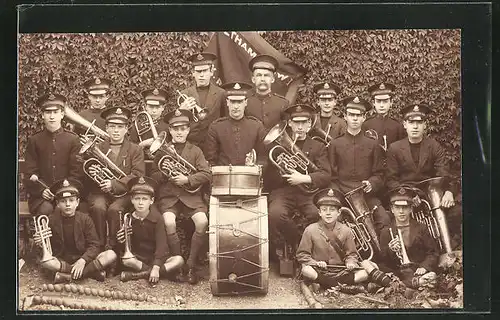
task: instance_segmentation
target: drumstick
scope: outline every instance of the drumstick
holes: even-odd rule
[[[50,189],[50,187],[45,183],[41,180],[39,179],[37,175],[33,174],[30,178],[30,181],[34,182],[38,182],[40,185],[46,189]]]

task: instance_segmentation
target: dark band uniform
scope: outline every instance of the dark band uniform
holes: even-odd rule
[[[111,85],[111,80],[95,77],[90,79],[84,83],[85,91],[90,95],[102,95],[108,93]],[[83,110],[78,114],[90,122],[95,121],[94,125],[98,127],[103,130],[105,130],[105,121],[100,115],[104,109],[96,109],[91,107]],[[86,129],[78,127],[74,131],[80,135],[85,133]]]
[[[412,264],[402,266],[397,254],[389,248],[388,243],[392,240],[389,228],[391,228],[395,237],[398,233],[394,219],[389,226],[384,228],[380,233],[381,255],[381,269],[387,267],[391,272],[395,272],[407,286],[413,287],[415,286],[412,282],[415,270],[420,267],[424,268],[428,271],[435,271],[437,267],[439,252],[436,241],[431,236],[426,226],[410,218],[410,224],[406,227],[402,227],[403,238],[407,237],[408,241],[404,240],[407,255]],[[390,191],[390,202],[400,205],[412,205],[412,199],[414,195],[409,189],[403,188],[397,188]]]
[[[211,165],[219,166],[236,165],[245,165],[246,154],[253,149],[256,151],[259,164],[265,163],[265,154],[264,147],[262,143],[266,133],[263,125],[257,118],[250,116],[244,116],[242,119],[236,120],[228,116],[219,119],[212,123],[209,129],[206,144],[205,154],[208,161]],[[223,86],[227,91],[228,98],[236,100],[242,100],[246,99],[248,91],[251,85],[243,83],[228,83]]]
[[[168,94],[164,89],[155,89],[144,90],[141,94],[144,98],[144,102],[148,105],[156,106],[165,105]],[[158,134],[163,131],[168,132],[168,125],[163,121],[161,116],[158,118],[153,120],[154,125]],[[139,138],[137,130],[134,121],[131,126],[129,130],[129,138],[131,142],[138,143],[142,142]],[[142,141],[154,137],[151,130],[141,136]]]
[[[361,185],[363,180],[368,180],[372,186],[372,192],[365,194],[365,200],[372,209],[375,205],[379,207],[374,214],[374,222],[377,230],[381,230],[383,226],[388,224],[389,218],[379,200],[375,195],[380,188],[384,186],[382,155],[382,150],[376,141],[365,136],[362,130],[355,136],[346,131],[345,134],[333,140],[329,147],[329,157],[331,164],[332,182],[334,187],[344,193],[348,192]],[[363,113],[371,108],[371,104],[367,101],[358,97],[348,97],[341,102],[347,109],[358,110]]]
[[[337,221],[330,227],[321,220],[306,227],[297,250],[296,257],[299,263],[312,266],[317,272],[321,272],[326,275],[326,271],[331,276],[342,282],[350,284],[354,284],[354,278],[353,273],[348,273],[344,271],[332,272],[324,269],[316,268],[317,262],[324,261],[329,265],[344,265],[348,262],[359,263],[358,255],[353,235],[351,229],[347,226]],[[331,189],[323,189],[314,196],[314,202],[319,209],[319,205],[333,205],[341,208],[341,202]]]
[[[125,138],[122,144],[117,146],[111,145],[109,140],[101,142],[97,147],[116,165],[127,175],[118,180],[116,179],[111,180],[113,194],[121,194],[127,192],[127,184],[131,179],[145,175],[145,167],[143,150],[136,144],[131,142]],[[90,181],[90,192],[88,199],[91,214],[97,230],[102,246],[106,244],[106,219],[108,222],[109,234],[114,235],[118,231],[119,217],[119,212],[124,212],[126,208],[130,205],[130,199],[127,195],[120,197],[114,197],[108,193],[104,193],[94,181]],[[111,107],[106,109],[101,113],[101,117],[105,119],[106,123],[116,123],[128,125],[127,124],[132,112],[127,108]],[[115,237],[110,235],[110,246],[115,245]]]
[[[263,96],[258,94],[255,89],[248,94],[248,104],[245,111],[246,115],[255,117],[262,122],[267,132],[275,125],[285,118],[284,111],[289,105],[289,101],[284,97],[278,94],[272,92]],[[256,69],[264,69],[272,71],[274,74],[278,66],[278,62],[274,57],[267,55],[258,55],[249,61],[249,67],[252,72]]]
[[[304,192],[297,186],[290,185],[279,173],[278,169],[269,164],[266,179],[273,181],[265,184],[271,185],[270,189],[269,204],[269,232],[272,239],[272,245],[276,246],[276,235],[281,232],[286,240],[287,244],[291,246],[293,250],[299,241],[299,231],[297,226],[291,218],[295,210],[299,211],[306,219],[308,224],[316,222],[319,216],[317,207],[313,203],[313,195]],[[296,145],[301,149],[308,159],[318,167],[317,171],[308,173],[312,181],[311,188],[321,188],[327,186],[330,180],[330,169],[326,147],[322,143],[307,137],[302,141],[297,141]],[[302,118],[311,118],[314,112],[314,108],[308,105],[297,104],[291,106],[285,111],[291,119]]]
[[[42,198],[42,193],[44,189],[39,183],[28,180],[34,173],[41,180],[50,186],[56,181],[68,177],[75,179],[82,179],[82,165],[77,156],[80,149],[80,143],[77,135],[62,128],[50,133],[46,128],[41,131],[28,138],[27,146],[25,156],[25,175],[26,179],[24,183],[27,189],[29,195],[28,202],[30,213],[37,215],[41,214],[48,215],[54,210],[52,203]],[[67,101],[65,97],[61,95],[48,94],[39,98],[37,102],[37,106],[41,111],[63,109]]]
[[[225,91],[212,82],[207,87],[199,88],[194,85],[182,90],[182,93],[194,98],[199,107],[207,109],[207,113],[204,119],[198,119],[198,122],[193,122],[188,137],[188,141],[197,146],[206,152],[205,145],[205,140],[207,136],[207,132],[210,125],[217,119],[223,116],[226,108],[225,103]],[[192,55],[189,60],[193,66],[202,65],[208,65],[212,66],[217,57],[215,54],[206,52]]]
[[[319,126],[326,132],[330,124],[330,128],[329,135],[334,139],[340,136],[345,133],[347,125],[345,120],[336,115],[334,110],[331,116],[325,117],[321,115],[321,108],[319,107],[317,116],[315,126]],[[329,82],[323,82],[314,86],[313,89],[319,100],[321,98],[334,98],[339,95],[341,91],[339,86],[333,83]]]
[[[379,142],[380,145],[384,145],[384,141],[383,136],[386,135],[386,145],[387,147],[392,143],[406,137],[406,132],[400,120],[388,115],[388,113],[381,115],[375,112],[372,116],[368,117],[362,126],[362,130],[365,131],[371,129],[375,130],[378,134]],[[395,87],[394,85],[387,83],[380,83],[369,87],[368,90],[373,98],[377,97],[381,99],[392,98]]]

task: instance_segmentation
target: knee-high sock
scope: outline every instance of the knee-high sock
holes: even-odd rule
[[[71,269],[71,265],[65,261],[61,260],[59,260],[61,265],[59,272],[66,273],[70,273],[72,268]]]
[[[190,253],[186,263],[189,267],[194,267],[197,258],[200,250],[204,243],[204,234],[196,232],[194,232],[191,240],[191,244]]]
[[[175,233],[167,234],[167,240],[171,256],[180,255],[181,255],[180,242],[177,232],[173,232]]]
[[[98,271],[100,271],[104,269],[101,263],[96,259],[94,259],[94,260],[87,264],[85,267],[83,271],[83,275],[88,275]]]
[[[331,277],[329,277],[319,272],[318,273],[318,277],[314,280],[312,281],[318,283],[325,288],[330,288],[334,286],[338,285],[338,281]]]

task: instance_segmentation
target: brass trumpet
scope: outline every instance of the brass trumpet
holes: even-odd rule
[[[112,180],[114,179],[119,180],[127,175],[104,154],[96,145],[98,139],[97,137],[92,140],[89,139],[80,149],[79,154],[85,154],[87,153],[91,155],[91,157],[83,163],[83,170],[85,174],[99,185],[105,180]],[[122,197],[127,193],[125,192],[121,194],[111,194],[115,197]],[[93,166],[93,172],[89,169]]]
[[[378,142],[379,141],[379,137],[377,132],[373,129],[369,129],[365,131],[365,134],[366,136],[375,140]],[[386,135],[383,135],[383,138],[384,144],[379,144],[380,147],[385,151],[387,151],[388,146],[387,145],[387,139]]]
[[[397,251],[395,249],[394,251],[398,257],[402,266],[404,266],[412,264],[407,254],[407,253],[401,231],[398,227],[397,229],[398,235],[394,236],[392,229],[393,228],[389,228],[390,234],[391,236],[391,240],[397,238],[400,244],[401,249]]]
[[[123,222],[122,227],[124,231],[125,243],[124,254],[123,252],[122,260],[130,259],[135,257],[136,256],[132,253],[130,245],[130,233],[129,235],[128,230],[132,225],[131,226],[132,219],[129,213],[125,213],[123,217]]]
[[[142,136],[150,132],[152,133],[153,138],[156,138],[158,135],[155,125],[157,125],[158,121],[158,120],[154,121],[151,116],[151,115],[146,112],[147,111],[142,111],[137,114],[135,121],[134,119],[134,127],[138,135],[139,141],[140,143],[144,140]]]
[[[93,136],[97,137],[99,142],[106,140],[110,138],[108,133],[104,131],[95,125],[95,120],[92,122],[90,122],[81,116],[68,106],[65,106],[64,112],[65,116],[64,117],[72,123],[86,130],[86,131],[83,135],[84,137],[89,138],[93,135]]]
[[[167,135],[165,131],[162,131],[154,140],[150,147],[151,154],[155,154],[159,150],[163,151],[166,154],[162,157],[161,157],[157,164],[159,171],[163,173],[166,177],[171,178],[180,174],[187,176],[191,175],[197,172],[197,169],[191,164],[177,153],[172,143],[166,141]],[[193,189],[183,184],[182,188],[190,193],[196,193],[201,189],[202,185],[199,186]]]
[[[193,121],[196,122],[205,118],[207,114],[207,112],[206,108],[202,108],[197,103],[192,110],[193,117]],[[177,105],[180,107],[181,104],[189,97],[178,90],[176,90],[176,91],[178,95],[177,101]]]
[[[303,152],[295,145],[295,141],[293,141],[285,131],[287,125],[285,121],[274,126],[267,134],[264,139],[263,143],[267,145],[274,142],[276,144],[269,152],[268,156],[271,162],[279,171],[281,175],[287,174],[291,174],[294,170],[306,175],[319,169],[315,164],[311,162]],[[305,193],[314,193],[318,191],[318,188],[314,188],[310,185],[301,184],[297,186]]]
[[[49,225],[49,218],[45,215],[40,215],[37,217],[33,217],[34,224],[35,228],[35,232],[39,234],[42,244],[42,257],[40,261],[42,263],[53,259],[50,238],[52,236],[45,236],[44,234],[50,229],[48,223]]]

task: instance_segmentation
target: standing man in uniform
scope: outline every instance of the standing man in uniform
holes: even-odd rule
[[[264,178],[272,180],[273,187],[270,191],[269,200],[269,213],[270,257],[273,261],[277,259],[276,249],[279,232],[283,235],[289,248],[286,248],[293,254],[300,240],[299,231],[291,217],[295,210],[305,217],[307,225],[317,221],[319,217],[317,208],[313,202],[313,193],[303,191],[300,187],[321,188],[327,186],[330,180],[330,169],[326,147],[321,143],[307,136],[312,124],[312,118],[315,111],[313,107],[308,105],[299,104],[288,107],[285,111],[289,117],[288,124],[291,130],[289,133],[291,138],[295,141],[294,145],[299,148],[308,160],[316,166],[317,170],[306,173],[293,170],[291,174],[281,175],[277,168],[269,166],[269,174]]]
[[[319,107],[319,112],[316,116],[315,123],[312,129],[318,128],[322,130],[326,133],[333,139],[345,133],[346,127],[346,121],[335,114],[335,108],[337,104],[337,97],[341,91],[339,86],[330,82],[323,82],[314,86],[313,90],[317,96],[317,103]]]
[[[100,242],[101,247],[105,247],[108,239],[109,241],[108,246],[113,249],[116,244],[116,240],[115,236],[119,228],[119,220],[120,212],[125,212],[126,208],[130,205],[130,198],[127,194],[127,183],[135,177],[143,176],[145,173],[145,166],[143,152],[139,146],[131,142],[125,138],[131,113],[130,109],[118,107],[111,107],[106,109],[101,113],[101,117],[105,120],[106,126],[106,132],[110,135],[110,140],[99,143],[96,147],[104,153],[125,175],[116,179],[103,178],[99,184],[95,181],[92,182],[88,197],[89,209],[92,218],[96,227]],[[91,165],[88,170],[91,176],[99,175],[99,169]],[[106,230],[106,221],[108,224],[109,234],[107,240]]]
[[[37,102],[37,106],[42,112],[42,117],[44,124],[43,130],[28,138],[27,146],[25,154],[26,177],[28,178],[24,184],[29,195],[28,202],[30,213],[37,216],[42,214],[47,215],[51,214],[54,209],[53,201],[55,196],[48,187],[58,180],[68,177],[74,179],[82,179],[83,174],[82,169],[82,164],[77,157],[80,147],[79,139],[77,135],[62,128],[61,122],[64,116],[64,109],[68,100],[63,95],[55,94],[48,94],[39,98]],[[46,187],[43,186],[38,180],[45,183]]]
[[[206,142],[206,158],[211,166],[245,165],[246,155],[254,149],[257,155],[257,163],[264,165],[267,157],[264,147],[262,143],[266,133],[263,124],[256,118],[252,116],[245,116],[245,110],[248,102],[247,98],[248,92],[251,88],[251,85],[244,83],[228,83],[222,86],[227,92],[227,97],[226,101],[228,106],[229,116],[217,120],[210,126]]]
[[[144,99],[144,110],[151,118],[157,133],[158,134],[163,131],[168,132],[168,127],[166,123],[162,121],[162,117],[165,107],[166,100],[168,95],[165,90],[155,88],[140,92]],[[141,147],[146,150],[149,148],[154,139],[149,121],[142,121],[146,119],[146,117],[141,117],[141,124],[134,120],[129,130],[129,137],[130,141],[137,144]],[[137,128],[144,131],[140,137]]]
[[[199,281],[195,269],[196,262],[203,245],[209,241],[206,232],[208,227],[207,206],[203,199],[201,187],[211,181],[211,175],[210,168],[200,148],[186,141],[189,132],[192,115],[190,111],[177,109],[166,114],[164,120],[169,126],[172,143],[162,148],[173,148],[172,152],[177,154],[196,169],[189,173],[179,173],[175,175],[168,176],[159,170],[160,165],[165,173],[172,169],[172,164],[158,163],[166,153],[161,149],[155,155],[151,177],[160,183],[157,192],[159,201],[157,205],[164,220],[166,231],[166,236],[171,255],[181,255],[180,240],[176,231],[176,219],[180,214],[190,217],[194,224],[195,230],[192,236],[189,256],[186,262],[186,278],[190,284],[195,284]]]
[[[262,122],[267,132],[275,125],[285,118],[283,111],[287,108],[289,104],[288,100],[284,97],[272,92],[272,85],[275,81],[275,73],[278,66],[278,62],[272,55],[256,55],[249,63],[249,67],[252,72],[252,81],[255,89],[248,95],[248,105],[245,111],[245,114],[256,118]]]
[[[455,248],[461,245],[461,225],[462,219],[461,206],[456,205],[454,193],[458,192],[451,185],[448,161],[446,159],[445,151],[442,147],[435,139],[425,136],[426,122],[427,117],[431,110],[426,104],[413,104],[405,107],[402,111],[404,119],[403,125],[407,132],[407,137],[392,144],[389,148],[387,154],[387,171],[386,176],[388,189],[393,189],[405,184],[414,184],[426,179],[434,177],[444,177],[445,180],[442,186],[444,194],[441,199],[441,207],[445,209],[450,230],[455,236],[451,240],[451,247]]]
[[[200,114],[195,114],[196,118],[192,124],[190,130],[188,141],[199,147],[205,152],[204,144],[209,126],[217,119],[224,115],[225,111],[224,101],[225,91],[211,82],[214,72],[214,62],[218,57],[212,53],[205,52],[192,55],[188,60],[192,63],[192,74],[195,81],[195,85],[188,87],[181,92],[189,97],[179,105],[179,109],[193,110],[196,105],[205,110]]]
[[[358,187],[362,184],[364,185],[365,200],[370,208],[377,207],[373,215],[374,226],[378,235],[380,230],[390,222],[389,216],[376,196],[376,194],[384,184],[383,174],[382,151],[377,142],[365,136],[361,128],[364,121],[366,112],[370,110],[372,106],[368,101],[358,97],[348,97],[341,101],[345,108],[345,119],[347,123],[347,129],[345,134],[334,140],[330,145],[329,150],[332,173],[332,181],[334,188],[344,193],[346,193]]]
[[[406,133],[400,121],[388,115],[393,103],[393,98],[395,87],[393,84],[387,83],[379,83],[369,87],[368,90],[372,98],[375,111],[373,115],[367,118],[362,127],[362,131],[373,130],[378,134],[378,142],[384,151],[385,152],[390,144],[396,141],[403,139],[406,135]]]

